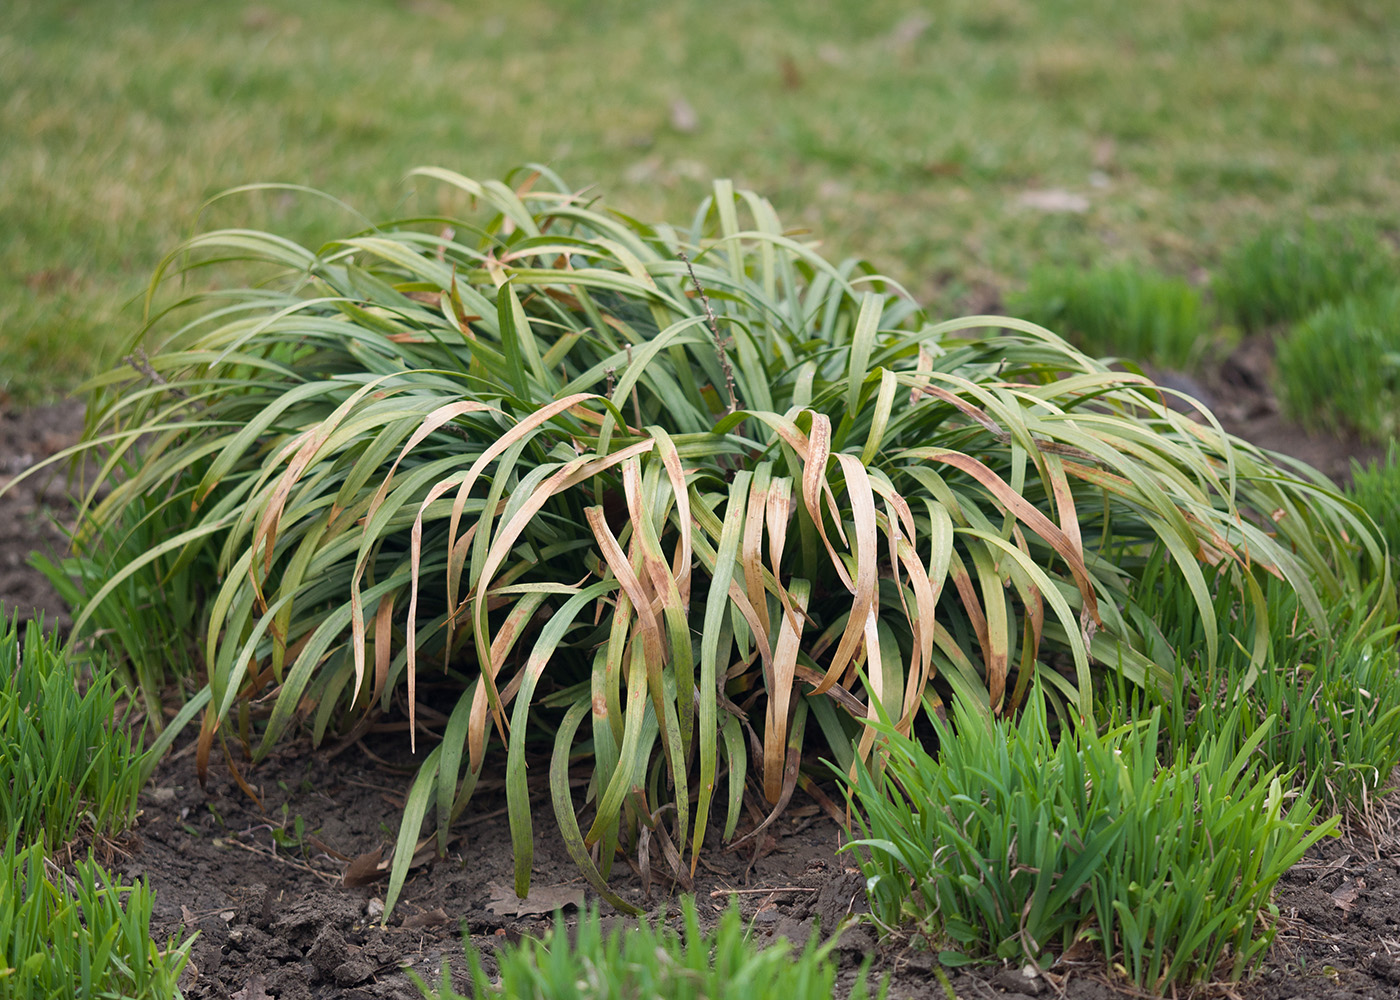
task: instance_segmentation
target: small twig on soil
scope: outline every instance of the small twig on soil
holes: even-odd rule
[[[381,714],[376,709],[363,716],[346,736],[326,753],[325,758],[328,762],[353,746],[361,743],[363,737]]]
[[[735,412],[738,406],[735,389],[735,381],[732,368],[727,356],[727,339],[721,335],[714,312],[689,260],[684,252],[678,250],[677,255],[684,264],[691,278],[697,293],[701,300],[713,338],[718,358],[725,381],[729,399],[727,412],[731,414]]]
[[[417,769],[413,767],[401,767],[372,752],[365,744],[363,739],[359,739],[355,743],[366,757],[382,768],[394,773],[407,774],[412,773]]]
[[[253,843],[243,843],[239,840],[230,838],[219,838],[214,841],[214,846],[238,847],[238,850],[244,850],[250,854],[256,854],[260,857],[266,857],[302,871],[332,885],[340,885],[340,875],[333,875],[287,856]]]
[[[1327,877],[1343,869],[1351,859],[1351,855],[1347,854],[1326,864],[1302,863],[1294,866],[1295,870],[1313,872],[1317,872],[1312,881],[1312,886],[1316,886]]]
[[[219,838],[214,841],[215,846],[225,845],[235,847],[246,852],[274,860],[312,875],[327,882],[332,885],[340,885],[340,875],[333,875],[296,860],[287,855],[263,848],[256,844],[245,844],[236,839],[228,838]]]
[[[710,894],[710,898],[718,898],[729,895],[748,894],[761,894],[765,893],[774,894],[785,892],[818,892],[819,888],[807,887],[787,886],[785,887],[777,887],[742,889],[723,889],[713,890]]]
[[[475,814],[458,821],[457,825],[466,827],[495,818],[508,813],[508,806],[504,806],[486,813]]]
[[[363,788],[383,794],[398,795],[401,790],[390,786],[386,786],[364,781],[359,779],[349,778],[344,778],[341,783],[352,786]]]
[[[177,751],[172,752],[165,758],[164,763],[168,765],[190,755],[196,751],[198,747],[198,738],[189,741],[184,747]]]

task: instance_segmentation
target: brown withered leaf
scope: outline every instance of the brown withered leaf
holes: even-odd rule
[[[442,907],[432,910],[407,916],[403,920],[401,926],[406,929],[418,929],[439,926],[450,923],[451,919]]]
[[[1331,892],[1331,898],[1334,904],[1345,913],[1349,915],[1354,908],[1361,890],[1365,888],[1365,879],[1346,879],[1341,886]]]
[[[306,834],[306,841],[310,846],[316,850],[326,854],[338,861],[347,862],[352,860],[349,856],[345,855],[331,847],[312,834]]]
[[[501,916],[525,916],[552,913],[555,909],[570,906],[580,909],[584,906],[584,894],[581,888],[564,885],[545,887],[532,887],[527,898],[522,900],[517,897],[512,887],[504,887],[494,883],[488,883],[491,899],[486,905],[487,910]]]
[[[383,850],[382,846],[372,851],[360,855],[348,863],[342,876],[342,885],[347,888],[353,888],[369,885],[387,876],[389,867],[383,858]]]
[[[1098,960],[1097,957],[1098,953],[1095,944],[1084,938],[1077,938],[1058,960],[1057,965],[1077,965],[1088,964]]]
[[[231,994],[231,1000],[267,1000],[263,977],[255,973],[250,978],[244,989]]]
[[[795,60],[785,54],[780,60],[779,64],[784,88],[791,92],[802,88],[804,80],[803,75]]]

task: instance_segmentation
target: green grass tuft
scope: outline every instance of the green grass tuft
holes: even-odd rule
[[[172,936],[162,949],[150,939],[151,913],[155,896],[143,881],[126,885],[92,860],[79,861],[72,876],[50,862],[41,843],[19,849],[12,835],[0,859],[0,1000],[48,1000],[58,997],[121,997],[125,1000],[171,1000],[195,936],[177,944]]]
[[[1278,343],[1276,387],[1282,406],[1289,415],[1306,426],[1356,434],[1369,441],[1383,442],[1400,435],[1400,284],[1365,297],[1353,297],[1322,306],[1297,325]]]
[[[1032,272],[1028,289],[1007,299],[1008,311],[1059,332],[1090,354],[1145,361],[1180,372],[1194,369],[1214,337],[1200,293],[1181,279],[1171,278],[1126,265],[1085,271],[1059,268],[1039,268]]]
[[[1353,461],[1351,481],[1347,494],[1371,517],[1387,544],[1394,573],[1400,573],[1400,440],[1391,440],[1384,462],[1371,461],[1364,466]]]
[[[669,1000],[828,1000],[835,997],[836,963],[831,957],[836,937],[818,946],[815,931],[803,951],[794,956],[786,939],[759,950],[747,938],[737,905],[730,905],[712,933],[701,932],[693,896],[682,899],[682,932],[643,920],[637,928],[614,928],[605,934],[596,907],[581,916],[574,931],[567,929],[558,913],[553,931],[541,940],[528,939],[497,952],[498,982],[489,982],[464,927],[463,939],[471,975],[471,993],[457,993],[445,964],[435,991],[410,971],[423,996],[435,1000],[488,1000],[492,998],[531,998],[535,1000],[627,1000],[638,997],[663,997]],[[865,1000],[869,996],[864,966],[848,994],[850,1000]],[[887,983],[876,994],[882,1000],[887,995]]]
[[[1041,700],[1034,697],[1020,722],[989,721],[960,702],[955,705],[956,729],[938,722],[939,756],[936,761],[916,743],[885,726],[887,760],[879,777],[862,765],[849,791],[857,808],[863,838],[851,844],[867,877],[873,915],[886,927],[920,935],[950,963],[985,958],[1047,965],[1080,939],[1096,941],[1108,962],[1140,987],[1159,993],[1223,974],[1235,980],[1261,963],[1272,939],[1277,911],[1269,901],[1275,882],[1310,846],[1337,826],[1336,817],[1314,828],[1315,804],[1289,797],[1277,770],[1259,767],[1249,753],[1267,733],[1267,725],[1252,733],[1238,752],[1231,731],[1158,765],[1159,713],[1102,735],[1080,726],[1052,740]]]
[[[1110,677],[1100,705],[1104,718],[1115,724],[1141,720],[1154,707],[1163,711],[1164,753],[1193,753],[1204,741],[1224,739],[1228,730],[1242,734],[1272,720],[1274,724],[1254,750],[1262,766],[1292,773],[1291,788],[1317,797],[1329,811],[1367,826],[1372,820],[1371,804],[1389,789],[1392,771],[1400,761],[1400,655],[1394,606],[1378,605],[1361,594],[1336,603],[1322,622],[1302,615],[1297,596],[1266,575],[1254,602],[1240,603],[1233,589],[1219,586],[1223,568],[1207,582],[1216,598],[1212,617],[1229,624],[1236,637],[1211,668],[1199,653],[1204,633],[1195,603],[1176,577],[1144,573],[1142,612],[1150,617],[1181,662],[1166,690],[1136,689]],[[1272,622],[1264,655],[1256,656],[1243,641],[1261,627],[1261,621]]]
[[[27,843],[42,837],[51,849],[70,842],[85,823],[96,833],[115,833],[128,827],[135,816],[138,795],[144,781],[141,755],[124,714],[117,714],[118,694],[111,669],[97,666],[84,690],[79,690],[78,681],[57,637],[43,634],[41,621],[30,622],[21,640],[17,614],[6,623],[0,608],[0,841],[15,838]]]
[[[42,843],[20,850],[12,836],[0,859],[0,1000],[38,1000],[119,997],[131,1000],[167,1000],[176,995],[179,976],[187,961],[193,936],[178,944],[172,937],[162,949],[151,940],[149,931],[154,895],[144,882],[125,884],[91,860],[78,862],[72,877],[48,861]]]
[[[1248,333],[1257,332],[1281,324],[1298,321],[1326,305],[1375,291],[1394,276],[1395,256],[1371,224],[1331,222],[1275,225],[1225,255],[1216,272],[1211,287],[1222,314]]]
[[[87,633],[93,644],[115,666],[119,680],[130,691],[142,693],[150,718],[159,726],[161,695],[169,681],[193,678],[199,673],[196,637],[207,619],[208,599],[218,572],[211,555],[202,549],[198,558],[181,560],[159,554],[107,587],[120,570],[158,549],[161,542],[193,525],[196,507],[184,496],[186,524],[171,521],[181,508],[166,498],[142,495],[113,510],[111,520],[89,521],[70,535],[70,556],[55,561],[38,552],[30,558],[71,609],[89,609],[91,626]],[[119,466],[127,476],[131,466]]]

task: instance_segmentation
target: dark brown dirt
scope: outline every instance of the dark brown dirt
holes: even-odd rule
[[[461,928],[488,960],[496,945],[547,929],[549,917],[521,912],[513,893],[510,837],[499,789],[482,788],[468,817],[456,826],[448,855],[416,866],[387,928],[379,922],[386,881],[344,886],[346,858],[372,870],[367,857],[392,845],[413,765],[400,734],[380,734],[332,756],[301,743],[289,746],[247,774],[262,797],[261,809],[238,786],[217,752],[201,789],[189,747],[168,758],[143,796],[140,820],[111,861],[124,875],[147,877],[156,891],[156,935],[199,930],[183,989],[191,999],[411,998],[420,995],[400,969],[407,965],[431,981],[444,959],[462,974]],[[1217,993],[1251,999],[1400,997],[1400,840],[1388,832],[1375,843],[1333,841],[1318,847],[1285,878],[1276,897],[1282,913],[1280,932],[1265,971],[1247,984]],[[694,887],[702,914],[722,911],[733,893],[763,943],[782,935],[801,944],[817,925],[829,929],[864,907],[863,881],[848,855],[837,853],[843,832],[811,800],[800,800],[771,831],[760,855],[711,851]],[[41,575],[26,566],[30,551],[63,552],[62,522],[70,516],[62,475],[32,478],[0,499],[0,602],[27,618],[42,612],[50,625],[67,628],[68,611]],[[1350,458],[1376,455],[1353,441],[1305,434],[1281,420],[1265,386],[1269,354],[1257,344],[1248,344],[1198,388],[1232,432],[1303,459],[1335,477],[1346,476]],[[1126,995],[1107,983],[1102,966],[1063,963],[1048,976],[1028,980],[1013,969],[980,969],[950,977],[957,997],[1056,996],[1088,1000]],[[74,442],[82,423],[79,406],[0,413],[0,487],[23,469]],[[846,929],[839,948],[847,983],[863,958],[874,957],[876,974],[892,974],[891,997],[945,998],[928,953],[880,943],[867,925]],[[584,888],[555,834],[548,799],[540,790],[531,899],[556,900]],[[672,888],[657,881],[648,897],[638,874],[619,863],[612,880],[620,894],[652,910],[678,908]]]
[[[481,788],[471,816],[457,826],[446,858],[428,858],[413,871],[387,928],[379,925],[388,877],[346,888],[342,857],[370,859],[393,842],[409,775],[384,763],[387,758],[412,766],[401,737],[380,736],[373,747],[353,746],[333,761],[296,746],[266,762],[250,776],[266,797],[261,813],[220,760],[212,761],[205,789],[198,787],[192,753],[164,765],[143,799],[143,814],[117,865],[127,876],[145,875],[156,890],[156,923],[171,934],[181,925],[199,931],[184,992],[191,998],[256,995],[255,977],[266,995],[280,997],[417,997],[418,993],[399,968],[406,964],[431,981],[447,957],[464,985],[461,937],[463,925],[487,959],[498,944],[545,932],[552,916],[529,912],[514,895],[510,833],[500,789]],[[722,912],[732,889],[764,941],[778,934],[804,941],[816,922],[831,929],[864,903],[863,879],[844,856],[836,856],[840,830],[810,803],[793,808],[762,856],[714,851],[693,886],[703,917]],[[582,895],[585,886],[554,832],[546,789],[539,788],[531,906]],[[640,874],[619,863],[611,881],[621,896],[651,911],[680,909],[671,886],[657,879],[646,894]],[[868,930],[856,929],[841,947],[854,963],[876,944]],[[549,765],[540,759],[531,770],[543,776]]]
[[[346,858],[363,858],[354,868],[373,870],[373,856],[393,842],[411,764],[401,734],[383,734],[331,758],[302,744],[288,747],[247,775],[263,799],[262,811],[238,786],[217,752],[202,790],[189,751],[168,760],[142,798],[143,813],[112,864],[128,877],[145,876],[156,890],[156,934],[199,930],[183,989],[189,998],[411,998],[419,995],[400,967],[408,966],[432,982],[446,959],[465,989],[462,928],[488,962],[496,946],[548,930],[550,915],[530,913],[513,895],[510,831],[499,789],[484,787],[441,860],[428,856],[414,869],[387,927],[379,925],[387,879],[345,887]],[[1328,841],[1287,874],[1276,895],[1282,920],[1274,949],[1261,975],[1232,989],[1243,1000],[1400,997],[1400,839],[1386,832],[1374,844],[1363,839]],[[846,915],[864,912],[863,880],[847,854],[836,853],[844,835],[813,801],[796,801],[755,860],[751,850],[710,852],[693,885],[702,916],[716,917],[735,897],[762,944],[783,936],[801,946],[815,927],[835,928]],[[1045,977],[1028,980],[1015,969],[980,968],[949,975],[957,997],[1057,996],[1086,1000],[1133,995],[1108,983],[1102,966],[1092,961],[1062,964]],[[845,929],[838,950],[847,983],[868,955],[877,974],[891,973],[891,997],[940,1000],[946,996],[927,953],[879,942],[867,925]],[[539,787],[531,904],[551,905],[586,889],[554,832],[545,788]],[[611,882],[620,895],[653,913],[678,910],[677,889],[656,881],[648,898],[638,874],[619,862]],[[530,771],[543,776],[548,763],[540,759]]]
[[[42,472],[19,483],[0,498],[0,601],[9,616],[17,611],[23,621],[41,614],[48,625],[66,630],[71,623],[68,608],[44,577],[27,564],[35,550],[55,559],[66,550],[66,536],[61,526],[71,519],[65,467],[53,473]],[[0,489],[21,473],[78,441],[83,424],[83,405],[71,403],[24,411],[7,411],[0,407]]]

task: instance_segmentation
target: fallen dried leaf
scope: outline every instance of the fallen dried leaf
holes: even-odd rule
[[[672,101],[670,109],[670,123],[673,129],[683,134],[693,133],[699,129],[699,116],[691,104],[683,98],[678,98]]]
[[[450,923],[451,919],[442,907],[405,917],[401,926],[406,929],[418,929],[444,925]]]
[[[532,888],[527,899],[519,899],[512,888],[490,883],[491,900],[486,905],[486,910],[501,916],[523,916],[550,913],[559,908],[570,906],[582,909],[585,895],[581,889],[565,885]]]
[[[1331,893],[1331,898],[1334,904],[1346,914],[1350,914],[1354,907],[1361,890],[1365,888],[1365,879],[1346,879],[1343,884]]]
[[[231,994],[231,1000],[267,1000],[267,996],[261,974],[253,974],[244,989]]]
[[[900,52],[910,49],[927,31],[934,23],[932,18],[920,10],[907,16],[897,23],[887,37],[886,44],[889,49]]]
[[[383,848],[381,847],[372,851],[362,854],[350,861],[347,865],[342,878],[342,886],[349,888],[359,887],[371,884],[386,876],[388,867],[383,861]]]

